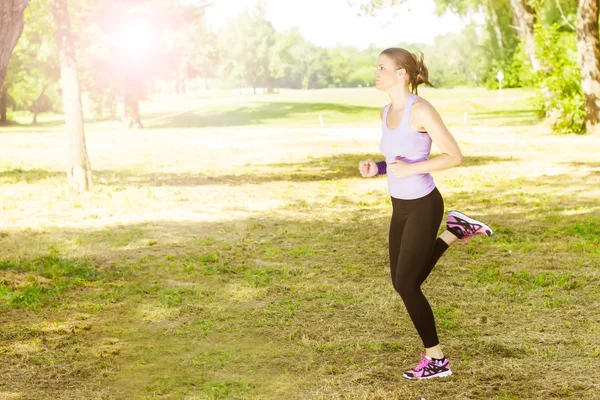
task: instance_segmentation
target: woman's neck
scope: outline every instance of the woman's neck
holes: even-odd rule
[[[392,104],[391,108],[396,111],[403,110],[409,99],[412,93],[407,89],[409,88],[404,88],[404,89],[391,92],[389,94]]]

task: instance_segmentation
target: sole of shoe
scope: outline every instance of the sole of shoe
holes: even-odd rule
[[[450,370],[444,372],[430,376],[426,377],[414,378],[416,377],[410,377],[404,374],[403,373],[403,377],[409,380],[420,380],[429,379],[446,377],[452,375],[452,371]]]
[[[448,216],[451,216],[458,217],[465,220],[470,223],[481,225],[485,230],[488,236],[492,236],[494,233],[492,229],[488,226],[482,222],[471,218],[458,211],[453,210],[449,212]]]

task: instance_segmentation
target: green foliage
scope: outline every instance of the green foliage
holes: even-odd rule
[[[558,133],[585,133],[585,112],[581,84],[580,70],[577,61],[577,53],[574,33],[566,32],[557,24],[547,26],[538,24],[535,29],[535,34],[538,56],[546,68],[538,72],[537,76],[538,86],[547,88],[551,94],[548,98],[542,93],[536,97],[534,104],[540,116],[547,116],[554,112],[559,115],[552,122],[552,129]]]
[[[226,86],[279,87],[312,89],[330,87],[347,87],[370,86],[373,81],[373,69],[380,49],[373,47],[361,50],[349,46],[324,49],[305,40],[297,29],[277,33],[267,18],[264,3],[253,9],[244,9],[217,34],[206,25],[204,19],[205,0],[166,5],[156,0],[142,3],[137,0],[123,0],[127,4],[104,2],[97,0],[82,0],[72,7],[73,28],[78,40],[78,59],[83,90],[90,101],[97,118],[104,118],[107,108],[115,118],[116,104],[124,89],[138,99],[144,98],[152,82],[159,79],[174,82],[177,91],[184,91],[187,79],[218,77]],[[461,33],[438,36],[431,45],[398,43],[397,46],[424,53],[430,80],[436,87],[481,86],[491,89],[498,89],[497,72],[503,70],[503,88],[545,85],[554,93],[561,93],[550,100],[538,99],[536,105],[540,114],[547,115],[550,110],[560,110],[562,117],[554,124],[557,131],[581,131],[583,124],[583,108],[577,66],[574,60],[575,47],[571,25],[576,21],[576,3],[532,1],[542,28],[538,28],[541,61],[549,63],[549,68],[534,76],[514,26],[510,0],[501,0],[483,3],[473,0],[435,0],[438,15],[450,12],[465,16],[479,12],[485,17],[483,25],[469,24]],[[14,108],[44,110],[54,107],[59,96],[57,51],[53,33],[53,22],[45,0],[32,0],[26,14],[25,31],[15,51],[5,84]],[[119,30],[134,16],[144,16],[152,22],[157,44],[154,51],[145,62],[129,63],[118,49]],[[361,5],[363,13],[374,14],[377,10],[404,4],[405,0],[348,0],[349,4]],[[153,18],[152,11],[160,14],[161,18]]]
[[[496,78],[497,71],[502,70],[505,77],[502,87],[520,87],[524,84],[521,80],[521,65],[519,55],[519,38],[513,26],[512,12],[509,0],[501,0],[483,3],[473,0],[435,0],[436,10],[439,15],[449,12],[464,16],[474,12],[482,12],[485,17],[485,23],[481,28],[470,24],[459,36],[460,40],[454,40],[462,49],[457,51],[462,54],[458,59],[457,66],[465,68],[475,76],[462,78],[472,80],[473,77],[476,84],[481,84],[490,89],[498,89],[498,82]],[[442,40],[446,39],[446,46],[437,46],[436,50],[448,51],[447,34]]]
[[[302,36],[297,29],[293,29],[285,32],[276,32],[274,36],[274,44],[269,50],[269,72],[276,86],[282,86],[286,87],[299,88],[303,76],[303,72],[298,59],[304,40]]]
[[[462,34],[453,34],[437,37],[433,46],[426,47],[422,50],[425,56],[425,62],[428,68],[430,81],[434,86],[439,87],[471,86],[476,84],[478,75],[480,75],[479,66],[474,62],[482,58],[477,56],[481,45],[476,35]],[[467,29],[471,32],[477,29],[472,25]]]
[[[469,12],[474,11],[479,11],[482,7],[482,2],[475,0],[434,0],[436,6],[436,10],[438,15],[442,15],[447,12],[455,13],[461,16],[466,16]]]
[[[373,83],[375,66],[378,55],[381,49],[371,47],[361,51],[350,47],[340,48],[340,53],[345,56],[351,66],[345,82],[343,86],[352,87],[359,87],[371,86]]]
[[[545,25],[550,25],[557,24],[564,29],[569,31],[573,31],[573,28],[576,24],[578,2],[561,0],[557,1],[550,1],[536,0],[534,6],[536,8],[540,21]]]
[[[327,55],[327,51],[305,41],[298,47],[296,55],[303,72],[302,76],[301,87],[304,89],[309,89],[327,87],[329,75],[326,62]]]
[[[256,10],[245,9],[234,20],[230,21],[220,34],[220,46],[223,51],[223,60],[222,77],[226,79],[250,84],[255,88],[261,84],[271,80],[269,68],[269,52],[274,43],[274,37],[275,33],[272,24],[266,19],[264,6],[260,5]]]
[[[25,23],[24,30],[13,52],[6,77],[3,85],[9,95],[12,108],[19,110],[29,110],[33,112],[40,112],[49,111],[56,108],[59,102],[59,87],[58,82],[60,75],[56,45],[53,33],[53,23],[51,14],[47,4],[41,0],[32,0],[25,12]]]
[[[409,0],[358,0],[358,4],[362,13],[372,16],[376,14],[378,10],[395,7],[395,6],[406,3]],[[356,5],[356,0],[348,0],[349,5]]]
[[[132,102],[145,98],[152,83],[159,80],[175,81],[175,88],[179,91],[185,91],[185,81],[199,77],[205,78],[214,76],[218,59],[215,33],[208,28],[204,20],[205,0],[173,6],[158,1],[140,2],[129,0],[125,10],[123,3],[107,2],[96,0],[85,0],[85,4],[78,6],[78,13],[82,17],[74,22],[74,29],[78,33],[79,45],[78,59],[82,88],[88,95],[96,119],[116,118],[116,105],[119,97],[123,96]],[[139,46],[147,47],[139,52],[122,45],[126,41],[133,42],[128,36],[136,31],[131,26],[136,20],[146,21],[152,28],[148,35],[140,38]]]
[[[337,87],[341,87],[347,82],[351,67],[350,61],[348,56],[347,56],[338,49],[331,49],[327,51],[328,56],[325,60],[325,65],[329,72],[330,78],[330,86]]]

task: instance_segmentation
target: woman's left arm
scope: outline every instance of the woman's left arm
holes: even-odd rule
[[[388,166],[388,173],[391,172],[399,176],[405,176],[426,173],[451,168],[460,165],[463,161],[463,157],[460,149],[456,141],[453,136],[445,125],[436,109],[428,102],[421,99],[414,104],[411,112],[415,126],[422,127],[430,136],[442,154],[428,160],[412,164],[408,164],[401,161],[390,162]]]

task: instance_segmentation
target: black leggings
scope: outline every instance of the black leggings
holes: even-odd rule
[[[441,239],[436,237],[444,212],[443,198],[436,187],[431,193],[421,198],[410,200],[397,199],[392,197],[393,211],[389,234],[389,250],[392,282],[396,291],[400,294],[412,321],[420,336],[426,349],[439,344],[433,313],[431,308],[420,287],[429,275],[438,260],[449,246]]]

